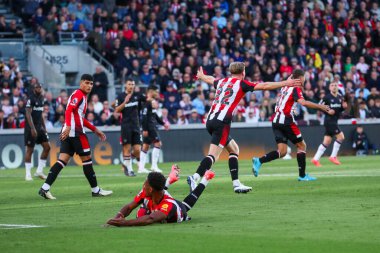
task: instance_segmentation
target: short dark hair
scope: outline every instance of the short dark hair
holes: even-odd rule
[[[81,77],[81,81],[93,81],[93,76],[89,74],[83,74]]]
[[[161,191],[164,189],[165,185],[166,179],[162,173],[158,172],[150,172],[148,175],[147,180],[149,184],[153,189],[157,191]]]
[[[148,86],[148,90],[152,90],[157,91],[159,90],[158,86],[157,86],[153,84],[152,84]]]
[[[135,80],[129,77],[125,79],[125,83],[130,82],[135,82]]]
[[[304,76],[305,74],[305,72],[303,70],[299,69],[294,69],[292,75],[293,79],[297,79]]]

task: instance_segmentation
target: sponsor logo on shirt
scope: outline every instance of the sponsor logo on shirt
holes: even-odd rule
[[[168,211],[168,204],[163,204],[161,208],[161,210],[166,211]]]
[[[74,98],[71,102],[70,104],[74,106],[77,104],[78,100],[77,98]]]

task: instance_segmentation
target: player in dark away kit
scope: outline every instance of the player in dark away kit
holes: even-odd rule
[[[340,117],[342,111],[347,108],[347,104],[339,93],[338,90],[338,83],[331,83],[329,87],[330,93],[323,98],[320,103],[323,104],[328,105],[333,113],[332,115],[325,113],[325,117],[324,121],[325,131],[324,138],[322,144],[320,144],[316,153],[311,161],[315,166],[320,167],[321,165],[319,161],[328,146],[331,144],[333,137],[337,138],[334,143],[332,152],[329,160],[333,163],[337,165],[341,164],[339,160],[337,159],[337,155],[341,145],[344,140],[344,133],[339,129],[338,124],[338,120]]]
[[[25,181],[32,181],[33,179],[31,175],[32,164],[31,161],[32,155],[34,151],[35,144],[39,144],[44,148],[40,156],[37,169],[34,176],[38,177],[42,179],[47,179],[43,172],[43,169],[46,165],[46,160],[48,156],[50,149],[49,138],[42,115],[44,103],[44,97],[42,93],[42,87],[40,83],[36,83],[27,101],[26,106],[26,119],[24,133],[25,144],[26,148],[25,159],[25,166],[26,170]]]
[[[131,79],[127,79],[125,85],[125,92],[119,94],[116,100],[115,105],[116,106],[115,111],[122,113],[121,134],[121,140],[123,148],[123,162],[124,172],[126,176],[135,176],[132,166],[132,157],[139,159],[140,157],[141,143],[140,116],[139,111],[140,113],[141,104],[146,101],[145,95],[138,93],[134,92],[135,86],[135,82]],[[132,146],[132,152],[130,151]]]
[[[166,130],[169,130],[169,125],[163,122],[161,118],[157,115],[156,111],[158,108],[158,102],[155,100],[159,94],[158,86],[152,85],[148,87],[146,101],[145,106],[143,110],[142,120],[143,138],[143,142],[142,149],[140,155],[139,173],[149,173],[149,170],[145,169],[145,165],[146,161],[147,153],[151,144],[153,144],[152,156],[151,171],[162,172],[157,165],[162,145],[158,131],[157,124],[163,125]]]

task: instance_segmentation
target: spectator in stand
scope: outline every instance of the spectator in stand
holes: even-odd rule
[[[91,97],[91,102],[94,108],[94,112],[99,115],[100,115],[100,114],[104,107],[102,102],[99,101],[99,98],[97,94],[93,94]]]
[[[57,121],[53,124],[53,127],[56,128],[62,128],[65,122],[65,116],[62,114],[60,114]]]
[[[100,65],[96,67],[96,71],[93,75],[94,83],[93,88],[91,93],[94,94],[98,95],[99,101],[102,102],[106,101],[108,96],[107,95],[107,91],[108,85],[109,83],[108,78],[102,66],[101,67]]]
[[[193,108],[197,110],[197,113],[201,116],[203,116],[205,113],[205,98],[203,92],[199,91],[198,90],[197,97],[193,100],[192,104]]]
[[[182,100],[180,102],[180,107],[183,111],[184,115],[187,117],[189,117],[192,112],[192,108],[193,108],[189,94],[185,93],[183,94],[182,95]]]
[[[179,125],[188,125],[189,123],[188,119],[186,117],[183,113],[183,110],[182,109],[178,109],[177,111],[176,120],[176,124]]]
[[[191,124],[202,123],[202,122],[198,114],[196,109],[192,109],[194,110],[191,110],[191,113],[188,120],[189,124]]]
[[[370,115],[366,104],[364,101],[361,101],[359,104],[358,117],[363,120],[369,118]]]
[[[6,127],[6,118],[4,116],[4,112],[0,107],[0,130],[3,129],[7,128]]]
[[[366,133],[364,131],[363,126],[359,125],[358,125],[353,135],[353,148],[358,152],[355,154],[360,155],[367,155],[369,154],[369,150],[372,149],[373,150],[373,154],[378,154],[379,150],[378,152],[377,147],[370,142],[368,137]]]
[[[175,94],[170,94],[167,100],[165,100],[164,105],[164,109],[165,107],[168,111],[169,117],[173,118],[174,120],[177,116],[177,110],[181,109],[179,104],[176,100],[176,98]]]

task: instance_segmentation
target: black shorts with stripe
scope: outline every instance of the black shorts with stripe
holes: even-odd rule
[[[35,138],[32,137],[32,134],[30,128],[25,128],[24,133],[24,138],[25,146],[32,147],[32,149],[35,145],[36,144],[41,144],[49,141],[49,137],[47,132],[42,129],[38,130],[37,133],[37,137]]]
[[[160,142],[160,136],[158,131],[159,130],[155,128],[151,128],[147,130],[149,136],[143,137],[143,143],[145,144],[149,144],[149,145],[153,144],[157,142]]]
[[[212,139],[211,138],[211,143],[220,147],[223,148],[232,140],[231,136],[229,135],[230,131],[230,123],[225,123],[215,118],[211,120],[207,120],[206,125],[207,130],[210,135],[211,135]]]
[[[139,127],[137,127],[129,125],[123,125],[122,123],[121,128],[121,141],[123,145],[129,144],[133,145],[137,145],[142,143],[142,138],[141,133]]]
[[[302,135],[297,125],[293,122],[293,123],[287,125],[285,124],[281,124],[273,123],[272,125],[272,129],[275,136],[276,143],[282,143],[287,144],[288,140],[295,144],[300,142],[303,141]]]
[[[89,142],[87,136],[84,134],[80,134],[79,136],[73,137],[69,137],[62,141],[61,140],[60,153],[70,154],[69,155],[71,156],[75,155],[74,154],[74,153],[78,154],[80,156],[86,156],[91,154],[91,152]]]
[[[342,132],[341,131],[337,124],[326,124],[324,125],[325,127],[325,134],[323,135],[328,136],[329,136],[333,137],[338,134]]]

